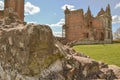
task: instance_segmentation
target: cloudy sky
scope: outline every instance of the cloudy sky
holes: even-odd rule
[[[88,6],[90,6],[90,8],[92,12],[92,13],[95,17],[96,15],[100,10],[102,8],[104,8],[105,9],[108,4],[109,3],[111,7],[111,11],[113,22],[112,21],[113,27],[113,31],[114,33],[119,26],[120,28],[120,0],[25,0],[25,21],[27,22],[31,22],[41,24],[46,24],[50,25],[50,26],[55,34],[58,35],[60,35],[61,31],[61,27],[63,23],[64,25],[64,10],[66,5],[67,5],[69,9],[73,10],[74,9],[81,9],[81,7],[84,11],[84,14],[87,10]],[[3,9],[4,4],[3,3],[4,0],[0,0],[0,9]]]

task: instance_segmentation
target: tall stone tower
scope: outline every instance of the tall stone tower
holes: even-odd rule
[[[4,9],[11,8],[16,12],[17,12],[18,15],[20,20],[24,21],[24,0],[4,0],[4,5],[5,3]]]

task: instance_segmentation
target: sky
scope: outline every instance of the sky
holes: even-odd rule
[[[48,25],[52,28],[54,35],[59,36],[60,36],[62,32],[62,28],[61,28],[64,23],[65,19],[64,21],[64,12],[65,6],[69,6],[67,7],[71,10],[78,9],[83,9],[85,14],[88,8],[89,5],[93,16],[96,16],[97,14],[100,10],[102,7],[105,11],[107,5],[110,4],[112,17],[112,28],[114,33],[118,27],[119,29],[120,25],[120,0],[25,0],[25,21],[29,23],[43,24],[47,24]],[[4,4],[3,1],[5,0],[0,0],[0,9],[3,9]]]

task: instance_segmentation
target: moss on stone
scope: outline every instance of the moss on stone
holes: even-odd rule
[[[43,70],[50,66],[52,63],[58,59],[60,59],[64,57],[61,53],[55,53],[57,54],[52,54],[46,55],[42,58],[38,57],[40,56],[35,55],[33,56],[29,65],[28,64],[29,71],[30,69],[30,74],[33,75],[35,75],[39,73]]]

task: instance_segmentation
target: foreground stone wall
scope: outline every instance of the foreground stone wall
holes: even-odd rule
[[[20,73],[25,74],[31,74],[31,76],[33,72],[35,74],[40,73],[38,72],[46,66],[45,64],[44,66],[44,58],[48,58],[53,55],[54,49],[54,41],[53,36],[51,30],[48,26],[40,25],[31,25],[33,24],[26,25],[20,24],[16,26],[18,27],[8,28],[1,28],[0,32],[1,36],[0,41],[0,61],[3,61],[4,68],[6,68],[17,69]],[[33,68],[35,69],[37,70],[33,70]]]
[[[1,20],[4,16],[4,11],[0,11],[0,18]]]

